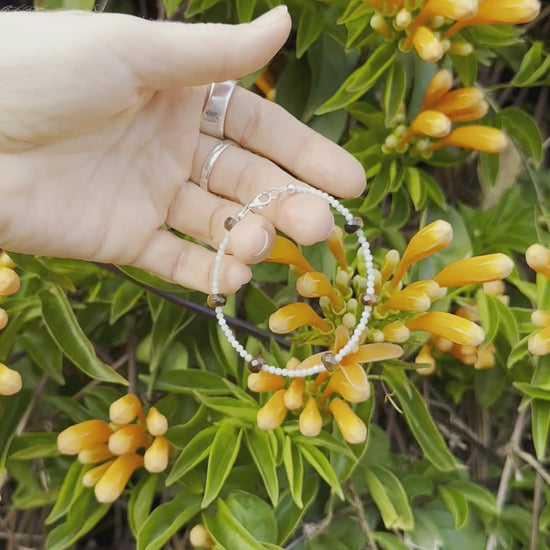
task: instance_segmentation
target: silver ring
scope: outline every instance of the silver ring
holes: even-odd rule
[[[218,143],[211,152],[208,156],[203,166],[200,177],[198,183],[200,187],[206,191],[208,191],[208,184],[209,178],[216,162],[226,148],[230,146],[238,146],[234,141],[230,140],[225,140]]]
[[[221,139],[225,138],[224,129],[225,121],[228,105],[233,92],[236,85],[236,81],[224,81],[226,82],[214,83],[210,85],[208,97],[203,111],[200,123],[200,131],[205,134]]]

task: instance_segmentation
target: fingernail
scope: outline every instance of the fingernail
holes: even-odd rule
[[[261,26],[266,26],[272,24],[281,18],[288,13],[288,9],[286,5],[280,5],[275,8],[262,15],[251,22],[252,25]]]
[[[262,229],[261,234],[261,238],[257,240],[261,242],[261,243],[258,251],[252,254],[253,257],[258,257],[264,254],[268,249],[270,242],[270,236],[268,232],[264,229]]]

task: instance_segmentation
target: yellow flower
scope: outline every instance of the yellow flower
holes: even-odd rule
[[[434,335],[443,337],[457,344],[472,346],[476,346],[481,344],[485,336],[482,328],[478,325],[467,319],[445,312],[434,311],[425,313],[416,319],[406,323],[407,327],[412,330],[420,330],[428,332]]]
[[[112,462],[96,484],[94,489],[96,498],[100,503],[110,503],[115,501],[121,494],[128,481],[136,469],[143,465],[143,457],[133,453],[129,453],[120,456]]]
[[[330,327],[308,304],[301,302],[296,302],[284,306],[272,314],[269,319],[269,327],[272,332],[279,334],[284,334],[303,326],[314,326],[324,331],[328,331]]]
[[[399,345],[388,343],[372,343],[359,346],[356,352],[351,353],[342,359],[341,366],[346,367],[355,363],[361,363],[387,360],[401,357],[403,350]]]
[[[492,368],[494,365],[495,360],[494,351],[494,345],[489,343],[485,348],[477,350],[477,357],[473,367],[477,370]]]
[[[285,385],[285,378],[282,376],[263,371],[250,374],[247,380],[248,388],[252,391],[260,393],[275,391],[282,389]]]
[[[163,471],[167,468],[171,446],[169,442],[161,435],[155,437],[153,442],[146,450],[144,454],[144,466],[146,470],[152,473],[158,473]]]
[[[410,333],[409,329],[402,323],[398,321],[395,321],[384,326],[381,330],[384,336],[385,341],[399,344],[405,342],[409,339]]]
[[[442,97],[451,89],[453,82],[453,76],[451,72],[445,69],[442,69],[436,73],[430,82],[424,96],[420,111],[430,108]]]
[[[0,362],[0,395],[7,396],[13,395],[21,390],[22,386],[22,382],[21,375],[16,371],[8,367],[4,364]]]
[[[473,87],[465,87],[449,92],[437,101],[431,108],[445,114],[453,122],[476,120],[485,114],[487,110],[487,105],[484,100],[482,91],[477,88]],[[477,115],[481,112],[481,115]]]
[[[432,300],[436,300],[442,297],[446,294],[446,291],[439,286],[438,283],[431,279],[426,279],[413,282],[407,285],[406,289],[422,292],[428,296]]]
[[[161,413],[155,407],[151,407],[148,411],[146,419],[146,423],[147,431],[153,436],[160,436],[165,434],[168,428],[168,423],[166,417]]]
[[[143,412],[141,403],[138,397],[134,394],[128,394],[111,403],[109,410],[109,417],[111,421],[117,424],[127,424],[135,420],[139,416],[144,420]]]
[[[423,376],[429,375],[433,373],[435,369],[435,360],[431,354],[430,345],[424,344],[415,359],[415,364],[427,364],[427,367],[420,367],[416,369],[417,373]]]
[[[269,399],[264,406],[259,409],[257,413],[257,424],[260,429],[269,430],[275,429],[281,425],[287,412],[287,409],[284,403],[284,396],[285,390],[281,389],[273,394]]]
[[[129,424],[124,426],[115,432],[109,437],[108,444],[109,449],[113,454],[120,455],[131,453],[142,447],[146,447],[149,445],[150,441],[143,428],[137,424]]]
[[[305,273],[298,278],[296,282],[296,289],[301,296],[309,298],[315,298],[325,296],[329,299],[332,305],[336,309],[341,309],[341,301],[338,297],[331,283],[325,275],[319,272],[314,271]]]
[[[61,432],[57,438],[57,444],[59,451],[63,454],[72,455],[76,455],[85,449],[90,449],[97,445],[107,442],[112,433],[112,431],[107,423],[101,420],[94,420],[85,421],[71,426]]]
[[[19,290],[20,286],[20,281],[19,277],[16,272],[12,269],[8,267],[0,267],[0,296],[8,296],[13,294]]]
[[[453,233],[451,225],[447,222],[442,220],[436,220],[418,231],[410,240],[398,266],[395,274],[390,283],[390,288],[395,288],[401,280],[409,266],[418,261],[446,247],[451,241],[453,237]]]
[[[211,548],[214,546],[214,542],[212,538],[206,528],[203,524],[197,524],[190,530],[189,535],[189,541],[192,546],[202,548]]]
[[[481,125],[471,125],[459,127],[455,129],[447,136],[432,145],[429,150],[434,151],[445,146],[455,146],[487,153],[498,153],[503,151],[507,145],[508,141],[505,133],[498,129]]]
[[[542,245],[537,243],[530,246],[526,252],[526,259],[527,263],[532,270],[543,275],[550,280],[550,251]]]
[[[322,418],[317,405],[316,399],[313,397],[309,397],[307,403],[299,417],[299,428],[301,433],[305,436],[314,437],[318,435],[322,428]]]
[[[455,262],[447,266],[433,278],[442,287],[451,287],[478,284],[493,281],[500,280],[509,276],[514,266],[513,262],[508,256],[499,253],[480,256],[476,256]]]
[[[95,467],[87,471],[82,478],[82,484],[86,487],[94,487],[99,480],[107,470],[113,463],[114,459],[109,461]]]
[[[342,228],[338,225],[334,225],[332,231],[327,239],[327,243],[330,251],[337,261],[341,269],[346,270],[348,266],[345,253],[344,240],[344,236]]]
[[[109,449],[107,444],[102,443],[93,447],[88,449],[84,449],[78,453],[78,460],[83,464],[91,464],[105,461],[113,457],[113,453]]]
[[[419,17],[423,16],[425,13],[427,16],[440,15],[455,20],[465,19],[473,17],[478,12],[478,0],[428,0],[420,12]]]
[[[5,310],[1,308],[0,309],[0,330],[1,330],[6,327],[6,326],[8,322],[8,316]]]
[[[492,296],[499,297],[503,296],[505,292],[505,283],[501,280],[494,281],[483,283],[483,291],[487,294]]]
[[[0,250],[0,268],[3,267],[11,268],[12,269],[16,267],[16,265],[13,261],[9,256],[5,250]]]
[[[427,62],[435,62],[441,59],[444,53],[443,44],[428,27],[420,26],[412,33],[412,44],[414,47],[420,58]]]
[[[332,375],[321,397],[322,403],[326,398],[334,393],[339,393],[345,399],[350,402],[355,403],[366,401],[370,396],[370,386],[364,369],[357,363],[352,363],[335,371]]]
[[[378,33],[384,38],[388,40],[391,38],[392,34],[390,28],[383,17],[378,14],[374,14],[370,20],[370,25],[372,29]]]
[[[443,113],[437,110],[426,110],[419,113],[413,121],[411,128],[414,134],[440,138],[448,135],[451,130],[451,120]]]
[[[343,437],[348,442],[354,444],[362,443],[366,439],[367,431],[365,424],[351,409],[341,398],[333,398],[328,407],[329,410],[332,414]]]
[[[539,310],[535,310],[531,315],[531,323],[540,328],[543,328],[550,325],[550,311]]]
[[[400,256],[398,250],[390,249],[385,255],[380,270],[380,285],[383,285],[389,278],[393,272],[400,260]]]
[[[275,101],[276,92],[275,83],[273,77],[268,69],[266,69],[258,76],[254,83],[257,87],[264,95],[269,101]]]
[[[430,297],[425,293],[414,288],[405,287],[404,289],[395,293],[384,303],[377,308],[380,313],[383,313],[390,310],[413,312],[417,313],[427,311],[431,305]]]
[[[268,257],[263,261],[290,265],[295,267],[299,273],[314,271],[313,267],[310,265],[294,243],[288,239],[278,235],[276,235],[274,245]]]
[[[288,388],[285,392],[283,396],[283,400],[285,407],[289,410],[298,410],[303,406],[304,398],[305,383],[305,379],[301,377],[293,379]]]
[[[533,335],[528,339],[528,348],[531,353],[536,356],[540,356],[548,354],[550,351],[550,326],[546,326],[539,331]]]

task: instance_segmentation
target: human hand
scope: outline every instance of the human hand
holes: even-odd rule
[[[211,173],[208,192],[197,186],[203,164],[218,140],[198,131],[209,82],[241,77],[262,67],[282,46],[291,27],[287,10],[281,6],[250,24],[228,25],[154,22],[123,15],[80,12],[0,12],[0,197],[0,246],[12,251],[136,266],[187,287],[207,292],[215,254],[206,248],[174,235],[167,226],[215,248],[224,237],[223,221],[259,192],[299,180],[344,198],[360,194],[365,184],[363,167],[345,151],[297,121],[282,108],[238,87],[228,107],[224,133],[243,147],[226,148]],[[325,239],[332,226],[332,215],[323,199],[298,194],[277,202],[259,214],[251,214],[234,227],[220,277],[220,292],[233,292],[250,279],[249,263],[260,262],[270,251],[276,227],[303,245]]]

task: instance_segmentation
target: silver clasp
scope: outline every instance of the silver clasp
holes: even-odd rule
[[[295,192],[297,189],[294,184],[290,184],[282,187],[273,187],[259,194],[244,205],[242,209],[237,213],[236,218],[240,221],[249,212],[255,210],[260,210],[266,207],[281,195],[288,192],[289,193]]]

